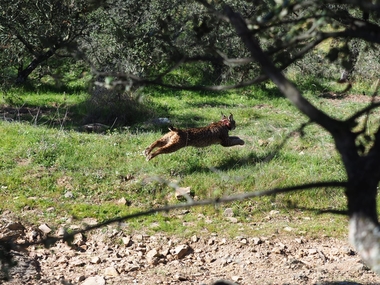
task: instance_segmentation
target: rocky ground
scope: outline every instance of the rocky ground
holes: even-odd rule
[[[380,278],[367,268],[346,241],[330,238],[311,239],[280,234],[253,237],[245,236],[230,239],[214,234],[199,236],[195,235],[189,238],[181,238],[157,234],[152,235],[140,234],[127,235],[121,228],[111,227],[83,235],[77,235],[71,246],[60,241],[50,248],[34,245],[26,248],[13,246],[8,257],[14,262],[12,267],[2,258],[2,278],[0,284],[72,284],[91,285],[112,284],[220,284],[217,280],[227,280],[233,284],[338,284],[343,285],[366,284],[380,284]],[[5,240],[12,240],[20,244],[43,237],[43,231],[49,231],[48,227],[27,227],[18,222],[3,218],[0,222],[0,241],[4,250],[7,246]]]

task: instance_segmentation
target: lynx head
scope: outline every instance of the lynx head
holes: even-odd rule
[[[221,122],[230,130],[232,130],[236,128],[236,124],[232,114],[231,113],[229,117],[228,117],[223,114],[222,113],[222,117]]]

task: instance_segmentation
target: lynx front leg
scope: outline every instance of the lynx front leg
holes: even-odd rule
[[[221,145],[225,147],[231,147],[237,145],[243,145],[246,143],[243,140],[238,137],[234,136],[231,136],[221,142]]]

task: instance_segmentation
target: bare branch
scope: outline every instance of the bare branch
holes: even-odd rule
[[[268,76],[278,87],[281,91],[298,109],[312,120],[312,121],[317,123],[330,132],[334,137],[341,133],[343,129],[347,129],[346,125],[342,122],[332,118],[325,113],[318,109],[302,96],[299,90],[289,81],[285,77],[274,65],[265,54],[252,35],[243,19],[237,13],[233,12],[231,8],[226,6],[225,11],[236,31],[243,41],[253,56],[261,66],[264,71]]]
[[[335,181],[327,181],[325,182],[317,182],[282,188],[276,188],[269,190],[244,193],[213,199],[207,199],[199,201],[193,201],[174,205],[170,205],[145,211],[138,212],[133,214],[123,216],[108,220],[102,223],[86,227],[85,229],[78,230],[71,233],[66,233],[63,238],[54,237],[50,237],[42,242],[48,245],[52,244],[59,240],[63,240],[67,241],[72,239],[75,235],[84,233],[115,223],[119,223],[128,220],[144,216],[146,216],[162,212],[167,212],[172,210],[179,209],[202,206],[223,204],[238,201],[246,200],[248,199],[272,195],[297,191],[303,191],[309,189],[332,187],[337,188],[344,188],[347,186],[347,182]],[[26,244],[27,247],[34,243]]]

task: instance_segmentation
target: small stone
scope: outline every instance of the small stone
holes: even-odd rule
[[[119,276],[119,274],[118,270],[114,267],[110,266],[112,267],[109,267],[105,268],[104,273],[104,275],[110,277],[114,277]]]
[[[85,244],[86,240],[86,238],[83,234],[79,233],[80,234],[75,235],[73,242],[73,244],[78,245],[76,246],[81,246]]]
[[[274,253],[277,254],[281,254],[283,252],[280,247],[276,246],[272,249],[273,254]]]
[[[235,282],[241,281],[242,279],[242,277],[238,276],[232,276],[231,279]]]
[[[303,244],[304,242],[302,238],[296,238],[295,241],[300,244]]]
[[[146,254],[146,259],[148,263],[154,265],[158,264],[159,258],[158,259],[159,255],[159,252],[155,249],[153,249],[149,251]]]
[[[83,260],[79,259],[75,259],[75,260],[70,261],[70,264],[76,267],[81,267],[85,265],[85,262]]]
[[[262,241],[259,237],[256,237],[252,238],[252,241],[254,245],[258,245],[262,243]]]
[[[67,191],[64,195],[64,197],[68,199],[72,199],[74,196],[72,192],[71,191]]]
[[[118,200],[117,200],[116,204],[121,205],[127,205],[127,200],[123,197],[121,198]]]
[[[234,215],[233,209],[231,208],[226,208],[223,213],[224,216],[227,217],[233,217]]]
[[[188,254],[190,250],[190,247],[188,245],[185,244],[181,245],[180,245],[176,247],[175,246],[174,253],[177,259],[181,259],[182,258]]]
[[[313,255],[317,253],[319,251],[317,249],[313,248],[308,250],[309,255]]]
[[[292,228],[288,226],[284,228],[284,231],[290,232],[293,231],[293,228]]]
[[[168,256],[169,252],[170,252],[170,248],[168,247],[164,248],[160,251],[160,253],[161,255],[165,257]]]
[[[52,230],[47,224],[43,224],[39,226],[39,230],[45,234],[49,234]]]
[[[132,245],[132,241],[130,236],[126,236],[128,237],[123,237],[121,238],[123,243],[126,247],[128,247]]]
[[[8,229],[14,231],[21,230],[25,230],[25,228],[21,223],[17,222],[12,222],[6,225],[7,230]]]
[[[199,238],[195,235],[194,234],[191,238],[191,240],[194,244],[195,243],[197,242]]]
[[[240,243],[245,244],[249,243],[247,242],[249,241],[245,238],[242,238],[240,241]]]
[[[174,275],[174,279],[178,280],[179,281],[184,281],[188,280],[187,277],[184,276],[177,273],[177,274]]]
[[[139,241],[143,240],[143,235],[139,234],[135,234],[137,235],[134,235],[133,239]]]
[[[94,257],[89,261],[93,264],[99,264],[101,261],[102,260],[98,257]]]
[[[140,266],[135,264],[128,264],[124,269],[125,272],[131,272],[136,271],[140,269]]]
[[[238,221],[238,219],[234,217],[226,217],[226,219],[230,221],[232,223],[237,223]]]
[[[85,280],[82,284],[83,285],[105,285],[106,282],[105,281],[104,277],[98,276],[92,276],[94,277],[89,277],[86,279]]]
[[[191,187],[178,187],[175,191],[175,196],[177,200],[181,200],[185,198],[186,200],[186,197],[190,197],[191,195]]]
[[[56,235],[59,237],[64,237],[64,236],[66,232],[65,228],[64,227],[60,227],[57,231]]]
[[[271,210],[269,213],[269,215],[274,216],[272,215],[276,215],[280,213],[278,210]]]

